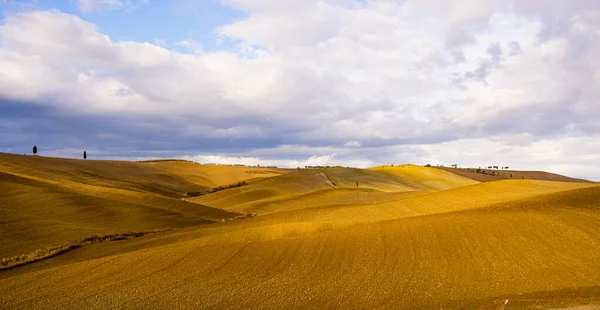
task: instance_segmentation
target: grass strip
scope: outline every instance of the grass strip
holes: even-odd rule
[[[244,181],[228,185],[220,186],[202,191],[196,192],[189,192],[188,191],[187,196],[193,197],[196,197],[216,192],[228,189],[236,188],[248,185],[248,183]]]
[[[2,258],[0,261],[0,270],[7,270],[38,261],[53,257],[58,255],[81,247],[90,244],[129,239],[141,237],[145,235],[168,231],[172,229],[164,229],[162,230],[154,230],[150,231],[134,232],[111,234],[102,235],[100,236],[96,235],[68,243],[58,246],[45,249],[41,249],[28,253],[6,258]]]

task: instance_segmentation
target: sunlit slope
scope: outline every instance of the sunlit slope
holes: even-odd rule
[[[594,186],[593,184],[526,180],[506,180],[495,182],[481,183],[475,185],[431,193],[415,192],[398,193],[393,200],[379,203],[364,204],[358,203],[338,204],[317,202],[313,205],[301,204],[307,201],[306,197],[300,197],[301,201],[274,201],[271,207],[278,208],[276,212],[265,214],[252,219],[210,228],[211,233],[218,235],[213,239],[223,238],[228,242],[233,240],[242,241],[266,239],[275,239],[290,236],[299,236],[334,229],[341,229],[360,224],[367,224],[404,218],[468,210],[487,207],[494,204],[500,204],[557,192]]]
[[[339,168],[307,169],[276,177],[255,182],[241,188],[232,189],[203,196],[190,200],[215,207],[244,212],[261,214],[336,205],[361,204],[370,204],[390,201],[416,195],[423,191],[433,191],[478,183],[477,182],[441,171],[426,169],[414,166],[406,167],[374,169],[383,171],[382,172],[369,169]]]
[[[413,165],[402,165],[400,166],[389,166],[370,168],[368,170],[384,174],[394,178],[399,182],[413,188],[421,190],[444,190],[478,183],[477,181],[445,171],[438,169]]]
[[[274,169],[239,167],[223,166],[205,166],[189,162],[179,161],[147,162],[137,162],[69,159],[35,156],[29,156],[0,153],[0,171],[26,176],[57,181],[67,181],[91,185],[154,193],[172,197],[183,197],[187,192],[196,191],[259,177],[267,177],[277,175],[288,171],[283,169]]]
[[[394,192],[383,192],[371,189],[339,188],[330,188],[316,191],[305,194],[281,197],[267,200],[261,200],[238,205],[233,208],[239,212],[254,213],[262,216],[273,213],[282,213],[306,209],[315,209],[319,208],[367,205],[378,203],[388,202],[415,196],[422,195],[423,192],[414,191]]]
[[[205,166],[181,161],[149,162],[138,163],[132,162],[80,160],[17,155],[0,153],[0,257],[7,257],[59,245],[96,234],[101,234],[193,226],[235,218],[240,214],[180,200],[189,191],[196,191],[231,182],[273,176],[288,170],[240,167]]]
[[[474,308],[502,298],[524,295],[538,297],[586,297],[600,294],[600,229],[600,189],[597,184],[522,180],[508,180],[480,183],[438,169],[412,166],[374,168],[366,172],[356,169],[304,169],[251,173],[251,167],[208,167],[182,162],[132,163],[136,168],[111,170],[101,162],[82,167],[80,162],[57,164],[40,157],[22,156],[28,160],[13,159],[0,162],[0,192],[9,194],[0,197],[0,256],[10,256],[96,234],[163,228],[177,228],[170,232],[136,239],[88,246],[36,263],[0,273],[0,294],[4,308],[116,308],[121,307],[154,308],[226,307],[249,308]],[[178,198],[185,192],[177,187],[181,180],[185,190],[247,180],[248,185],[193,198],[194,203]],[[219,221],[239,215],[228,211],[259,213],[255,218],[223,222]],[[132,174],[119,181],[120,173]],[[106,174],[115,173],[114,183]],[[38,164],[26,164],[30,159]]]
[[[7,257],[58,245],[97,234],[195,226],[234,217],[238,215],[226,211],[167,197],[132,191],[109,188],[64,181],[52,183],[0,172],[0,245],[0,257]]]
[[[526,180],[508,180],[484,184],[441,170],[415,166],[372,168],[381,172],[357,169],[337,168],[299,170],[289,174],[257,181],[247,186],[223,191],[191,199],[191,201],[214,207],[238,212],[255,213],[262,215],[273,213],[319,208],[330,206],[336,207],[326,212],[343,213],[344,217],[367,219],[409,215],[413,212],[418,215],[434,213],[440,210],[453,211],[457,208],[469,208],[474,205],[520,198],[532,195],[586,186],[585,184]],[[431,197],[416,198],[445,188],[453,188]],[[375,204],[365,212],[360,208],[352,208],[363,204]],[[312,221],[316,214],[309,213]],[[399,191],[384,192],[393,188]],[[357,189],[356,185],[357,179],[361,180]],[[380,190],[374,190],[368,186],[374,187]],[[414,197],[407,201],[403,199]],[[473,189],[468,187],[476,185]]]
[[[267,308],[436,308],[473,309],[499,299],[522,296],[564,298],[597,296],[600,292],[600,232],[597,224],[600,220],[600,188],[592,187],[569,190],[566,184],[554,188],[557,192],[540,195],[543,184],[533,183],[520,199],[501,199],[457,212],[447,212],[375,222],[307,234],[255,239],[226,238],[219,235],[235,234],[240,225],[250,225],[260,218],[225,224],[223,232],[207,227],[169,239],[183,241],[22,274],[11,277],[11,271],[0,275],[0,294],[6,307],[65,308],[166,307]],[[481,192],[483,184],[464,188]],[[494,188],[486,188],[488,194],[501,187],[512,189],[505,184]],[[442,191],[427,196],[441,195]]]
[[[313,169],[303,169],[294,171],[286,174],[274,177],[256,180],[248,185],[240,187],[217,192],[195,198],[189,199],[191,201],[229,210],[242,211],[247,212],[252,209],[248,204],[254,204],[258,202],[267,202],[276,199],[283,199],[316,191],[333,188],[333,184],[327,179],[326,175],[319,170]]]
[[[254,167],[232,166],[210,165],[200,165],[195,163],[180,161],[161,161],[159,162],[143,162],[141,163],[157,169],[163,173],[170,175],[175,175],[183,178],[194,184],[198,184],[210,187],[216,187],[222,185],[226,185],[249,180],[276,176],[293,171],[289,169],[265,168]]]
[[[400,192],[417,190],[403,183],[396,178],[373,170],[353,168],[326,168],[321,169],[337,187],[362,188],[366,188],[389,192]]]

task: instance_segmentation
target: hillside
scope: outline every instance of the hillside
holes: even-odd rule
[[[262,174],[252,173],[263,169],[239,167],[206,167],[186,162],[166,163],[145,163],[79,160],[16,155],[0,153],[0,215],[2,242],[0,248],[0,257],[7,257],[91,236],[117,232],[137,231],[195,226],[238,217],[242,214],[180,200],[187,191],[229,182],[278,174],[274,173]]]
[[[361,169],[347,168],[328,168],[324,169],[304,169],[283,175],[263,179],[252,182],[247,186],[187,200],[199,203],[238,212],[243,212],[263,214],[279,211],[287,211],[302,208],[309,208],[327,205],[367,203],[372,203],[393,200],[417,189],[405,185],[395,179],[379,173]],[[355,186],[358,181],[359,187]]]
[[[371,204],[395,200],[401,198],[420,195],[429,192],[475,184],[479,182],[449,173],[416,166],[399,166],[367,169],[347,168],[331,168],[298,170],[285,175],[267,178],[253,182],[247,186],[196,198],[188,199],[190,201],[238,212],[265,214],[275,212],[295,210],[301,208],[313,208],[330,205]]]
[[[288,172],[284,169],[272,169],[225,166],[205,166],[190,162],[180,161],[145,162],[110,161],[98,160],[82,160],[20,155],[0,153],[0,171],[20,175],[26,175],[30,178],[36,178],[45,180],[64,181],[143,192],[148,192],[173,197],[183,197],[185,193],[233,183],[254,178],[273,176]]]
[[[504,179],[519,179],[540,180],[566,182],[590,182],[586,180],[573,178],[558,174],[542,171],[527,171],[496,169],[481,169],[477,172],[478,169],[474,168],[460,168],[438,167],[430,167],[432,168],[442,170],[480,182],[486,182]]]
[[[401,180],[380,172],[366,169],[348,168],[327,168],[322,170],[337,187],[352,188],[361,188],[372,189],[385,192],[404,192],[418,190],[411,184],[407,184]]]
[[[395,178],[411,187],[423,190],[444,190],[462,186],[475,184],[478,182],[472,179],[441,171],[414,165],[403,165],[399,166],[393,166],[377,167],[369,169]]]
[[[596,183],[513,179],[481,183],[440,169],[413,166],[381,167],[366,170],[343,168],[289,170],[257,179],[248,175],[247,185],[184,200],[149,192],[136,191],[135,175],[124,188],[107,187],[72,181],[53,182],[41,178],[40,172],[25,173],[30,166],[22,163],[20,176],[3,169],[2,191],[10,194],[1,200],[2,226],[19,224],[2,232],[1,246],[14,252],[35,247],[26,240],[41,240],[35,245],[49,244],[86,227],[94,227],[82,234],[99,233],[107,227],[168,228],[173,230],[128,240],[88,245],[43,261],[0,272],[0,293],[4,307],[11,308],[405,308],[473,309],[508,299],[511,308],[549,308],[600,303],[600,274],[600,229],[600,186]],[[193,181],[190,172],[175,163],[165,162],[161,169],[192,184],[220,184],[209,173],[205,181]],[[220,217],[235,217],[243,212],[257,213],[257,217],[221,222]],[[22,230],[22,238],[13,242],[12,230]],[[234,177],[219,176],[221,181],[240,178],[237,173]],[[85,178],[73,172],[69,181]],[[27,201],[23,210],[13,206]],[[50,230],[55,236],[44,237]]]

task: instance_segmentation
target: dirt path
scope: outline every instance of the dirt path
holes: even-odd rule
[[[325,172],[320,169],[319,168],[319,172],[321,176],[325,179],[328,184],[329,185],[334,188],[336,188],[338,187],[329,177]]]

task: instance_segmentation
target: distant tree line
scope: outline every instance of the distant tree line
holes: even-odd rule
[[[476,168],[460,168],[457,164],[453,164],[450,166],[456,169],[466,170],[472,172],[494,176],[503,177],[513,178],[513,173],[498,171],[496,171],[500,169],[505,170],[507,170],[511,168],[508,166],[499,166],[493,165],[487,166],[487,169],[482,167]],[[432,165],[430,164],[426,164],[425,167],[432,167]],[[438,167],[444,167],[444,165],[435,165]],[[521,176],[522,179],[525,179],[525,176]],[[518,178],[518,174],[516,177]],[[494,170],[491,169],[496,169]]]

